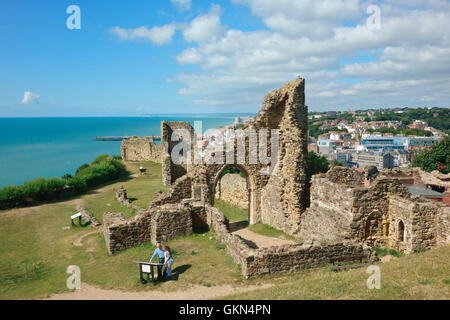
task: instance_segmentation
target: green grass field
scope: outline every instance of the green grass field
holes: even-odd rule
[[[214,206],[223,212],[225,216],[231,222],[249,221],[248,220],[248,209],[246,208],[241,208],[235,207],[222,200],[218,199],[214,199]]]
[[[174,251],[174,271],[179,273],[178,279],[161,285],[140,285],[138,269],[133,261],[148,259],[154,248],[150,243],[121,252],[113,256],[108,256],[102,233],[92,233],[92,227],[78,227],[64,228],[70,225],[70,215],[74,213],[77,204],[83,204],[100,220],[104,211],[120,211],[130,218],[134,213],[118,204],[114,197],[114,191],[122,185],[127,189],[129,198],[135,199],[135,203],[146,208],[158,190],[165,190],[161,184],[161,164],[145,163],[149,175],[112,183],[78,198],[36,206],[0,212],[0,299],[34,299],[43,298],[55,293],[67,291],[66,280],[69,276],[66,272],[68,265],[78,265],[81,270],[81,281],[101,288],[131,291],[162,290],[171,291],[184,289],[197,284],[208,287],[229,284],[243,286],[266,283],[274,285],[269,288],[230,296],[226,298],[254,299],[450,299],[450,247],[446,247],[426,252],[402,256],[392,261],[380,264],[382,275],[382,290],[368,290],[365,283],[368,276],[363,268],[333,274],[329,267],[246,280],[240,276],[240,267],[233,262],[223,244],[219,244],[211,232],[190,235],[173,240],[168,243]],[[247,212],[227,206],[229,220],[240,221],[247,219]],[[262,225],[254,225],[257,231],[273,236],[284,236]],[[129,170],[135,174],[140,163],[126,163]],[[82,240],[83,246],[76,246],[72,244],[83,235],[88,235]]]

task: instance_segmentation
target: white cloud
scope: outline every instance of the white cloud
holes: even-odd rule
[[[109,29],[109,32],[113,34],[122,40],[138,40],[149,41],[156,45],[165,45],[171,43],[177,27],[173,24],[168,24],[160,27],[156,25],[150,29],[144,26],[136,28],[132,28],[128,29],[117,26]]]
[[[190,10],[192,5],[192,1],[190,0],[170,0],[171,2],[179,8],[183,10]]]
[[[215,41],[219,39],[223,34],[224,30],[224,26],[221,25],[220,16],[221,10],[220,6],[216,5],[212,5],[211,10],[206,14],[193,19],[183,32],[184,37],[187,42],[191,42],[204,43],[210,41]]]
[[[285,0],[234,0],[234,2],[248,5],[254,15],[260,17],[269,30],[244,31],[222,27],[220,20],[220,10],[194,19],[185,31],[190,30],[185,39],[197,43],[179,54],[176,59],[179,64],[190,64],[199,67],[198,71],[175,75],[170,79],[183,84],[179,94],[192,96],[193,100],[203,104],[210,101],[213,106],[219,101],[225,105],[240,106],[245,105],[248,109],[257,110],[265,93],[300,75],[306,78],[307,104],[313,109],[396,105],[414,105],[418,103],[448,103],[450,96],[450,88],[444,87],[450,80],[450,6],[443,0],[416,0],[421,9],[412,8],[393,0],[381,5],[381,30],[369,30],[366,26],[366,10],[368,3],[356,0],[343,1],[337,0],[316,1],[308,0],[289,1]],[[201,27],[196,27],[194,21],[202,21],[211,16],[215,17]],[[370,63],[356,57],[370,55]],[[342,64],[342,58],[354,63]]]
[[[40,95],[29,91],[25,91],[24,94],[24,96],[22,100],[22,104],[34,104],[39,102]]]
[[[359,7],[359,0],[299,0],[295,1],[289,0],[233,0],[233,2],[248,5],[254,15],[261,17],[266,25],[273,30],[294,37],[311,36],[315,38],[322,38],[333,34],[333,27],[340,25],[342,20],[357,19],[361,17],[362,13]]]

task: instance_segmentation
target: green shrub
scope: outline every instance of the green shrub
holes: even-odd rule
[[[64,175],[63,178],[40,178],[26,182],[21,186],[10,186],[0,189],[0,209],[7,209],[22,206],[36,202],[52,200],[60,198],[64,196],[80,194],[90,188],[96,187],[107,182],[115,180],[128,173],[125,166],[122,162],[107,155],[102,155],[95,159],[92,165],[84,164],[79,167],[75,176],[73,177],[69,174]]]
[[[388,250],[386,249],[380,248],[375,246],[374,248],[373,246],[373,250],[377,253],[378,256],[382,257],[387,255],[388,254]]]
[[[91,165],[99,164],[107,160],[112,158],[112,157],[106,154],[102,154],[104,155],[101,155],[95,158],[93,162],[92,161]]]
[[[85,180],[77,176],[75,176],[67,182],[67,185],[70,189],[71,193],[76,194],[82,193],[83,192],[87,190],[87,185]]]
[[[62,176],[61,179],[65,180],[69,180],[73,178],[74,177],[70,174],[66,174]]]
[[[414,158],[412,162],[412,167],[419,167],[423,170],[429,172],[435,170],[439,170],[441,173],[446,174],[450,173],[450,137],[446,137],[441,141],[437,144],[436,144],[429,150],[424,151]]]
[[[23,187],[23,193],[33,201],[51,200],[58,197],[62,192],[66,183],[64,180],[57,178],[40,178],[30,181],[24,183]]]
[[[23,190],[22,187],[18,186],[8,186],[1,189],[0,190],[0,209],[6,209],[14,207],[21,204],[23,202],[24,196]]]
[[[83,170],[89,167],[89,164],[85,163],[81,165],[77,168],[75,175],[77,175]]]

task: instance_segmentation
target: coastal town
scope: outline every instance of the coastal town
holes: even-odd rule
[[[430,149],[448,135],[448,130],[435,128],[420,116],[409,121],[401,120],[401,116],[406,120],[405,113],[413,113],[418,110],[420,114],[426,114],[435,120],[442,119],[434,123],[446,122],[450,114],[447,108],[417,108],[338,111],[316,112],[309,112],[308,117],[309,134],[308,139],[308,151],[312,151],[325,157],[330,164],[362,169],[374,165],[378,170],[409,167],[416,156],[423,151]],[[238,116],[231,125],[225,126],[204,135],[197,133],[197,144],[206,147],[214,145],[218,149],[223,147],[227,140],[227,130],[233,130],[246,129],[255,118],[249,116],[243,117]],[[381,118],[392,118],[392,120],[377,120]]]

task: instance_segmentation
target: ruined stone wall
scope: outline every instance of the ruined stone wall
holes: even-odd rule
[[[103,228],[103,232],[107,248],[110,255],[129,248],[144,244],[150,241],[154,243],[161,241],[168,241],[181,235],[186,235],[192,232],[192,225],[191,208],[182,204],[168,204],[142,212],[139,212],[133,217],[125,221],[121,213],[104,213],[103,218],[104,223]]]
[[[268,224],[289,234],[296,234],[300,227],[300,218],[308,203],[306,166],[307,150],[307,107],[305,106],[304,79],[297,79],[270,93],[264,99],[263,107],[255,119],[255,126],[266,127],[279,130],[280,139],[277,171],[270,175],[269,182],[259,190],[261,196],[260,200],[261,216],[262,222]]]
[[[439,207],[433,203],[424,199],[411,199],[395,196],[391,196],[389,200],[389,226],[388,243],[389,247],[407,252],[411,252],[429,249],[437,246],[437,219]],[[400,235],[399,225],[402,221],[404,228],[404,232]]]
[[[104,213],[103,218],[104,225],[103,226],[103,232],[107,248],[110,255],[120,251],[146,243],[151,240],[151,211],[147,211],[135,216],[128,220],[124,220],[122,213]]]
[[[172,187],[166,192],[156,197],[150,204],[150,208],[154,208],[166,204],[172,204],[180,202],[184,199],[188,199],[192,197],[192,178],[186,175],[178,179]]]
[[[122,186],[116,191],[116,199],[120,204],[124,206],[132,209],[138,211],[145,211],[145,209],[141,208],[138,206],[133,204],[131,200],[128,198],[126,189]]]
[[[388,247],[407,252],[411,252],[428,249],[448,243],[448,212],[444,204],[423,198],[412,196],[404,185],[398,179],[379,175],[368,187],[364,187],[364,173],[346,168],[335,167],[327,173],[313,176],[311,190],[311,205],[303,215],[301,223],[300,239],[331,242],[350,240],[357,242],[365,242],[372,246]],[[400,220],[404,230],[400,238],[399,224]]]
[[[121,156],[124,161],[152,161],[158,163],[162,163],[163,147],[162,145],[155,144],[151,137],[133,137],[127,140],[122,140],[121,149]]]
[[[411,196],[408,190],[399,180],[387,178],[383,176],[379,176],[369,188],[356,188],[353,192],[352,206],[353,218],[351,226],[352,231],[350,235],[352,239],[356,239],[360,241],[364,241],[374,246],[386,246],[387,242],[386,225],[389,220],[389,200],[391,196],[395,195],[409,199]]]
[[[193,164],[194,154],[192,151],[196,142],[194,130],[188,122],[177,122],[173,121],[171,122],[161,121],[161,142],[163,153],[162,157],[163,171],[163,185],[171,185],[179,178],[185,175],[191,168]],[[185,155],[184,162],[177,164],[171,160],[172,152],[175,146],[183,142],[190,145],[191,152]],[[173,134],[178,130],[183,130],[185,133],[185,140],[183,141],[183,137],[178,137],[178,141],[173,141],[175,137]]]
[[[351,227],[350,227],[353,217],[352,211],[353,187],[343,184],[332,182],[328,175],[321,175],[312,176],[311,189],[311,204],[302,217],[300,233],[299,238],[304,240],[327,241],[333,242],[340,241],[350,238]],[[333,172],[330,172],[330,176],[333,176]]]
[[[287,245],[276,247],[257,249],[252,257],[247,257],[243,270],[245,276],[250,277],[283,272],[294,272],[306,268],[314,268],[342,262],[357,262],[364,263],[377,261],[379,259],[369,246],[360,243],[350,242],[318,245],[312,244],[303,244]]]
[[[189,207],[182,204],[168,205],[161,206],[152,211],[151,234],[151,239],[152,243],[162,242],[166,242],[179,236],[187,235],[193,232],[193,226],[192,222],[191,211]]]
[[[437,233],[436,242],[437,246],[444,246],[450,244],[450,208],[446,205],[440,205],[441,209],[439,213],[436,218]]]
[[[289,234],[295,234],[299,229],[301,215],[309,202],[307,196],[306,162],[307,150],[307,108],[304,104],[304,79],[297,79],[266,95],[262,108],[250,125],[243,130],[246,148],[245,159],[237,159],[237,139],[235,139],[235,150],[226,150],[227,155],[234,159],[233,166],[238,166],[241,172],[246,176],[248,184],[250,223],[264,222]],[[213,204],[220,173],[232,164],[216,164],[204,163],[193,166],[187,175],[192,178],[192,196],[196,199]],[[279,144],[278,157],[274,157],[272,164],[261,163],[258,159],[255,163],[250,160],[248,136],[250,132],[260,133],[262,129],[266,130],[266,148],[258,149],[257,154],[251,154],[260,160],[261,152],[267,151],[264,156],[270,157],[272,153],[271,139],[273,130],[277,130],[279,138]],[[163,176],[172,176],[173,181],[172,167],[163,160]],[[169,137],[172,129],[162,122],[163,137]],[[168,138],[163,138],[163,144],[167,144],[166,151],[172,146],[165,142]],[[167,157],[167,162],[171,161]]]
[[[231,234],[229,230],[228,220],[224,216],[222,212],[216,208],[210,206],[206,206],[208,222],[214,230],[216,237],[227,246],[228,251],[235,262],[241,265],[241,270],[243,277],[248,278],[268,274],[273,274],[283,272],[293,272],[304,268],[319,267],[338,262],[353,261],[362,262],[375,261],[378,259],[369,246],[362,244],[348,241],[339,243],[323,244],[305,244],[301,243],[297,244],[272,247],[259,249],[254,247],[244,239],[239,236]]]
[[[248,188],[246,179],[239,174],[226,174],[219,180],[216,187],[216,191],[215,198],[220,199],[234,206],[241,208],[248,208]]]

